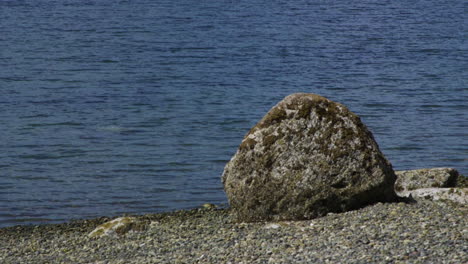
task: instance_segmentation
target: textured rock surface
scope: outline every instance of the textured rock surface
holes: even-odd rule
[[[222,176],[223,184],[231,206],[234,218],[238,221],[289,220],[309,219],[324,215],[329,212],[342,212],[380,201],[392,201],[396,199],[394,189],[395,175],[391,165],[380,151],[372,135],[358,117],[344,106],[314,94],[294,94],[285,98],[270,110],[248,133],[243,140],[237,152],[226,166]]]
[[[105,236],[117,237],[125,234],[130,231],[134,231],[143,230],[145,227],[145,223],[141,221],[137,220],[137,218],[133,217],[120,217],[100,225],[87,235],[91,238],[97,238]]]
[[[466,176],[460,175],[457,179],[456,186],[454,187],[461,188],[468,188],[468,177]]]
[[[396,171],[397,179],[395,185],[395,189],[397,192],[408,191],[423,188],[431,188],[435,187],[438,188],[455,187],[459,175],[458,171],[452,168],[431,168],[429,169],[422,169],[402,171]]]
[[[464,205],[468,205],[468,188],[420,188],[422,189],[409,190],[403,191],[398,193],[399,195],[408,197],[410,195],[415,198],[424,198],[437,201],[438,200],[447,200],[455,202]]]

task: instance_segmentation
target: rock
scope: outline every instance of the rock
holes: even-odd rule
[[[214,204],[210,203],[206,203],[201,206],[203,209],[215,209],[218,207]]]
[[[406,190],[399,193],[399,195],[409,197],[410,195],[415,198],[419,197],[420,198],[424,198],[434,200],[449,200],[464,205],[468,204],[468,188],[423,188],[419,189],[411,190]]]
[[[266,225],[263,227],[266,229],[276,229],[280,228],[280,225],[275,223],[271,223]]]
[[[325,215],[329,212],[341,212],[359,208],[366,205],[378,202],[395,201],[397,197],[394,191],[395,174],[390,163],[385,159],[371,133],[356,115],[348,110],[345,106],[314,94],[299,93],[288,96],[271,109],[245,136],[237,152],[225,167],[222,179],[234,219],[243,222],[278,220],[296,220],[309,219]]]
[[[142,231],[145,227],[145,222],[141,221],[134,217],[120,217],[100,225],[98,227],[88,234],[88,237],[93,238],[97,238],[105,236],[111,236],[115,237],[123,235],[130,231]]]
[[[430,169],[422,169],[402,171],[396,171],[397,179],[395,183],[395,189],[398,193],[404,191],[408,191],[423,188],[428,188],[437,187],[435,188],[455,187],[458,179],[459,175],[458,171],[452,168],[432,168]]]
[[[468,188],[468,177],[461,175],[459,175],[458,179],[457,177],[456,187],[461,188]]]

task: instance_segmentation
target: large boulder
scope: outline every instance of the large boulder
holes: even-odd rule
[[[361,121],[359,117],[342,105],[315,94],[298,93],[288,96],[271,109],[245,136],[237,152],[225,167],[222,179],[234,218],[238,221],[298,220],[314,218],[332,212],[341,212],[358,208],[372,203],[394,201],[397,197],[394,191],[395,175],[391,165],[381,152],[371,133]]]

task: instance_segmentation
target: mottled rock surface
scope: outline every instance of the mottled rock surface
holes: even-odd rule
[[[428,169],[423,169],[400,171],[396,171],[397,179],[395,184],[395,188],[396,192],[409,191],[422,188],[440,188],[455,187],[459,174],[457,170],[452,168],[430,168]]]
[[[454,187],[461,188],[468,188],[468,177],[466,176],[460,175],[457,179],[456,186]]]
[[[341,212],[358,208],[376,202],[394,201],[396,197],[394,190],[395,175],[391,165],[382,154],[371,133],[361,121],[359,117],[350,111],[343,105],[336,103],[318,95],[298,93],[288,96],[271,109],[245,136],[237,152],[226,166],[222,176],[224,187],[236,221],[292,220],[309,219],[324,215],[330,212]]]
[[[91,232],[87,235],[91,238],[97,238],[105,236],[116,237],[121,236],[125,234],[130,231],[140,231],[146,228],[146,223],[143,222],[134,217],[120,217],[102,224],[97,227]]]
[[[407,197],[412,196],[410,197],[417,198],[423,198],[432,200],[436,201],[441,200],[445,200],[455,202],[464,205],[468,205],[468,188],[423,188],[419,189],[411,190],[406,190],[398,193],[399,195]]]

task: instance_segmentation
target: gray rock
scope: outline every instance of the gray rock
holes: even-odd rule
[[[458,178],[457,179],[456,186],[454,187],[461,188],[468,188],[468,177],[466,176],[464,176],[460,174]]]
[[[343,106],[318,95],[298,93],[288,96],[271,109],[245,136],[237,152],[226,166],[222,176],[223,185],[236,221],[293,220],[309,219],[325,215],[329,212],[341,212],[358,208],[376,202],[395,201],[397,197],[394,191],[395,174],[390,163],[385,159],[371,133],[356,115]]]
[[[395,190],[398,192],[409,191],[422,188],[440,188],[455,187],[458,179],[459,175],[458,171],[452,168],[432,168],[428,169],[422,169],[402,171],[396,171],[397,179],[395,183]]]
[[[98,238],[106,236],[115,237],[121,236],[125,234],[130,231],[143,231],[146,227],[146,223],[137,219],[136,217],[120,217],[102,224],[97,227],[91,232],[88,235],[88,237],[93,238]]]
[[[447,200],[458,203],[464,205],[468,205],[468,188],[420,188],[422,189],[406,190],[398,193],[399,195],[407,197],[412,196],[410,197],[417,198],[423,198],[437,201],[438,200]]]

